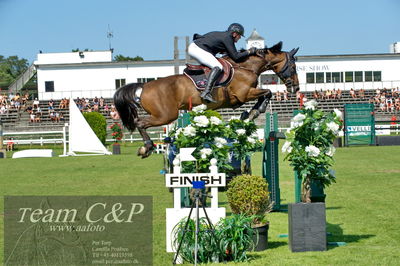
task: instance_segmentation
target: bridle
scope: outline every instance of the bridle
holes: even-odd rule
[[[285,52],[286,60],[285,64],[282,69],[278,72],[276,73],[279,78],[284,81],[284,83],[288,88],[293,87],[294,83],[293,79],[292,78],[293,75],[296,74],[296,69],[295,64],[296,58],[293,56],[289,56],[289,52]]]

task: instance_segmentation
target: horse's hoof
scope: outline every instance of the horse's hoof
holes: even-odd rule
[[[257,110],[253,110],[250,112],[249,119],[251,121],[252,121],[256,119],[260,114],[261,113]]]
[[[240,117],[240,121],[241,119],[242,121],[247,119],[248,117],[249,119],[249,112],[248,111],[244,111],[244,113],[243,111]]]
[[[137,154],[138,156],[142,156],[142,159],[143,157],[146,153],[146,149],[143,145],[142,147],[138,148]]]

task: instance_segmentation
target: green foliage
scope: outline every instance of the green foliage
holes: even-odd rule
[[[263,222],[265,214],[271,210],[271,205],[268,188],[268,184],[264,178],[260,176],[244,175],[240,175],[242,176],[237,176],[229,183],[227,193],[227,198],[233,213],[242,214],[253,217],[253,223],[256,224]]]
[[[195,162],[183,162],[183,172],[209,172],[210,160],[213,159],[217,159],[217,165],[221,172],[232,168],[231,167],[228,162],[228,157],[229,147],[225,138],[224,137],[228,135],[228,130],[221,118],[220,114],[215,111],[207,110],[205,105],[201,105],[193,108],[193,111],[190,112],[190,124],[184,128],[179,128],[172,132],[172,133],[175,138],[175,143],[178,148],[192,147],[196,147],[196,150],[191,154],[198,160]]]
[[[137,56],[133,58],[128,56],[124,56],[120,54],[118,56],[117,54],[114,58],[115,61],[120,61],[118,62],[125,61],[144,61],[143,57]]]
[[[205,217],[199,219],[198,247],[197,262],[202,263],[214,262],[218,262],[220,257],[218,248],[218,244],[217,239],[215,235],[213,237],[213,232],[209,226]],[[188,218],[184,218],[175,226],[173,230],[174,238],[174,244],[175,250],[177,250],[180,242],[183,241],[179,253],[184,260],[194,264],[195,258],[195,242],[196,228],[195,221],[191,219],[188,222],[188,226],[185,234],[185,226]]]
[[[11,83],[28,68],[28,61],[25,59],[19,59],[18,56],[10,56],[6,59],[5,57],[0,55],[0,86],[7,86]]]
[[[233,119],[227,124],[223,121],[221,116],[218,112],[211,110],[206,110],[206,105],[200,105],[193,108],[190,114],[190,124],[184,128],[178,128],[170,133],[175,139],[175,143],[178,148],[193,147],[197,149],[193,152],[193,156],[198,160],[195,162],[185,162],[182,164],[183,168],[183,172],[209,172],[209,167],[212,159],[216,159],[219,171],[226,171],[233,168],[229,163],[228,153],[232,151],[237,158],[242,159],[251,154],[261,146],[261,143],[256,135],[257,128],[254,122],[246,121],[242,121],[238,119]]]
[[[239,262],[243,262],[248,260],[247,253],[248,250],[254,250],[255,245],[253,239],[253,235],[257,233],[252,227],[252,223],[253,217],[242,214],[234,214],[231,216],[220,220],[220,221],[217,225],[216,235],[219,240],[219,249],[221,253],[223,260]]]
[[[249,121],[248,119],[242,120],[234,118],[229,121],[228,125],[230,129],[229,132],[229,138],[235,141],[232,144],[231,150],[236,158],[236,159],[240,160],[244,160],[248,156],[252,154],[256,151],[260,149],[262,145],[261,141],[259,141],[257,133],[257,127],[254,121]]]
[[[341,114],[339,110],[326,114],[316,108],[317,104],[314,100],[305,103],[305,108],[300,111],[292,120],[291,127],[286,134],[286,141],[282,148],[282,152],[288,153],[284,159],[290,161],[290,164],[299,174],[303,179],[303,184],[310,184],[310,179],[316,179],[320,180],[323,186],[327,186],[336,181],[335,177],[330,169],[333,164],[333,157],[335,150],[333,146],[333,142],[338,135],[343,125]]]
[[[252,217],[234,214],[230,217],[225,218],[220,220],[214,229],[210,228],[207,222],[206,218],[200,218],[199,222],[197,262],[203,263],[229,261],[242,262],[248,260],[247,251],[254,248],[253,236],[256,231],[251,227]],[[179,253],[184,260],[191,263],[195,262],[195,244],[196,228],[195,221],[191,219],[183,218],[173,229],[174,240],[173,244],[176,251],[181,241],[182,243]],[[187,222],[187,230],[184,230]]]
[[[106,120],[104,116],[101,114],[97,112],[91,112],[87,113],[83,113],[83,115],[90,126],[96,135],[103,144],[105,145],[107,132],[106,133],[107,125]]]

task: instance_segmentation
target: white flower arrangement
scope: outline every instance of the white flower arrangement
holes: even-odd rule
[[[196,136],[196,128],[190,125],[186,127],[183,130],[183,134],[186,136],[192,137]]]
[[[207,108],[207,106],[203,104],[196,106],[192,108],[192,111],[195,113],[203,113]]]
[[[287,141],[286,141],[282,147],[282,149],[281,149],[283,153],[290,153],[292,150],[293,149],[291,145],[291,142]]]
[[[195,116],[193,119],[194,122],[196,126],[201,127],[207,127],[209,124],[209,120],[205,115],[201,115],[199,116]]]
[[[237,129],[236,132],[238,135],[242,135],[246,134],[246,133],[245,129]]]
[[[314,100],[309,100],[311,101],[306,101],[304,104],[304,108],[307,110],[315,110],[317,106],[317,102]]]
[[[313,145],[308,145],[310,146],[305,147],[305,150],[309,156],[316,157],[318,157],[320,153],[320,149]]]
[[[184,162],[182,165],[183,169],[182,172],[209,172],[210,158],[216,158],[217,164],[219,171],[225,171],[233,168],[232,167],[229,160],[231,151],[236,158],[241,160],[250,155],[261,146],[257,132],[257,127],[253,121],[243,121],[238,118],[231,118],[228,124],[224,122],[216,111],[209,110],[205,110],[205,106],[198,105],[190,113],[190,120],[191,124],[183,128],[178,129],[170,135],[175,137],[174,142],[177,148],[194,147],[196,148],[192,155],[198,160],[195,162]]]
[[[318,109],[316,101],[307,101],[305,107],[291,120],[291,126],[286,133],[286,141],[282,147],[282,152],[286,154],[285,159],[289,161],[291,165],[303,180],[303,185],[307,191],[309,187],[311,180],[319,180],[323,186],[327,186],[336,180],[330,169],[333,164],[333,156],[336,150],[333,146],[333,142],[338,135],[343,125],[342,117],[342,113],[337,109],[327,114]]]
[[[337,118],[338,117],[339,119],[343,119],[343,113],[339,110],[335,108],[334,111],[334,112]]]
[[[208,148],[204,148],[200,150],[201,157],[202,159],[206,159],[208,156],[212,154],[212,149]]]
[[[220,125],[222,124],[222,120],[215,116],[211,116],[210,119],[211,126],[212,125]]]
[[[215,145],[219,148],[221,148],[225,145],[227,144],[227,140],[224,138],[219,137],[215,137],[214,140]]]

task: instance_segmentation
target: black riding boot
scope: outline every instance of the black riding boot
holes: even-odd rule
[[[212,97],[211,93],[212,89],[216,82],[222,71],[220,68],[216,67],[213,67],[211,71],[209,77],[206,88],[205,89],[201,94],[200,97],[209,102],[216,102]]]

